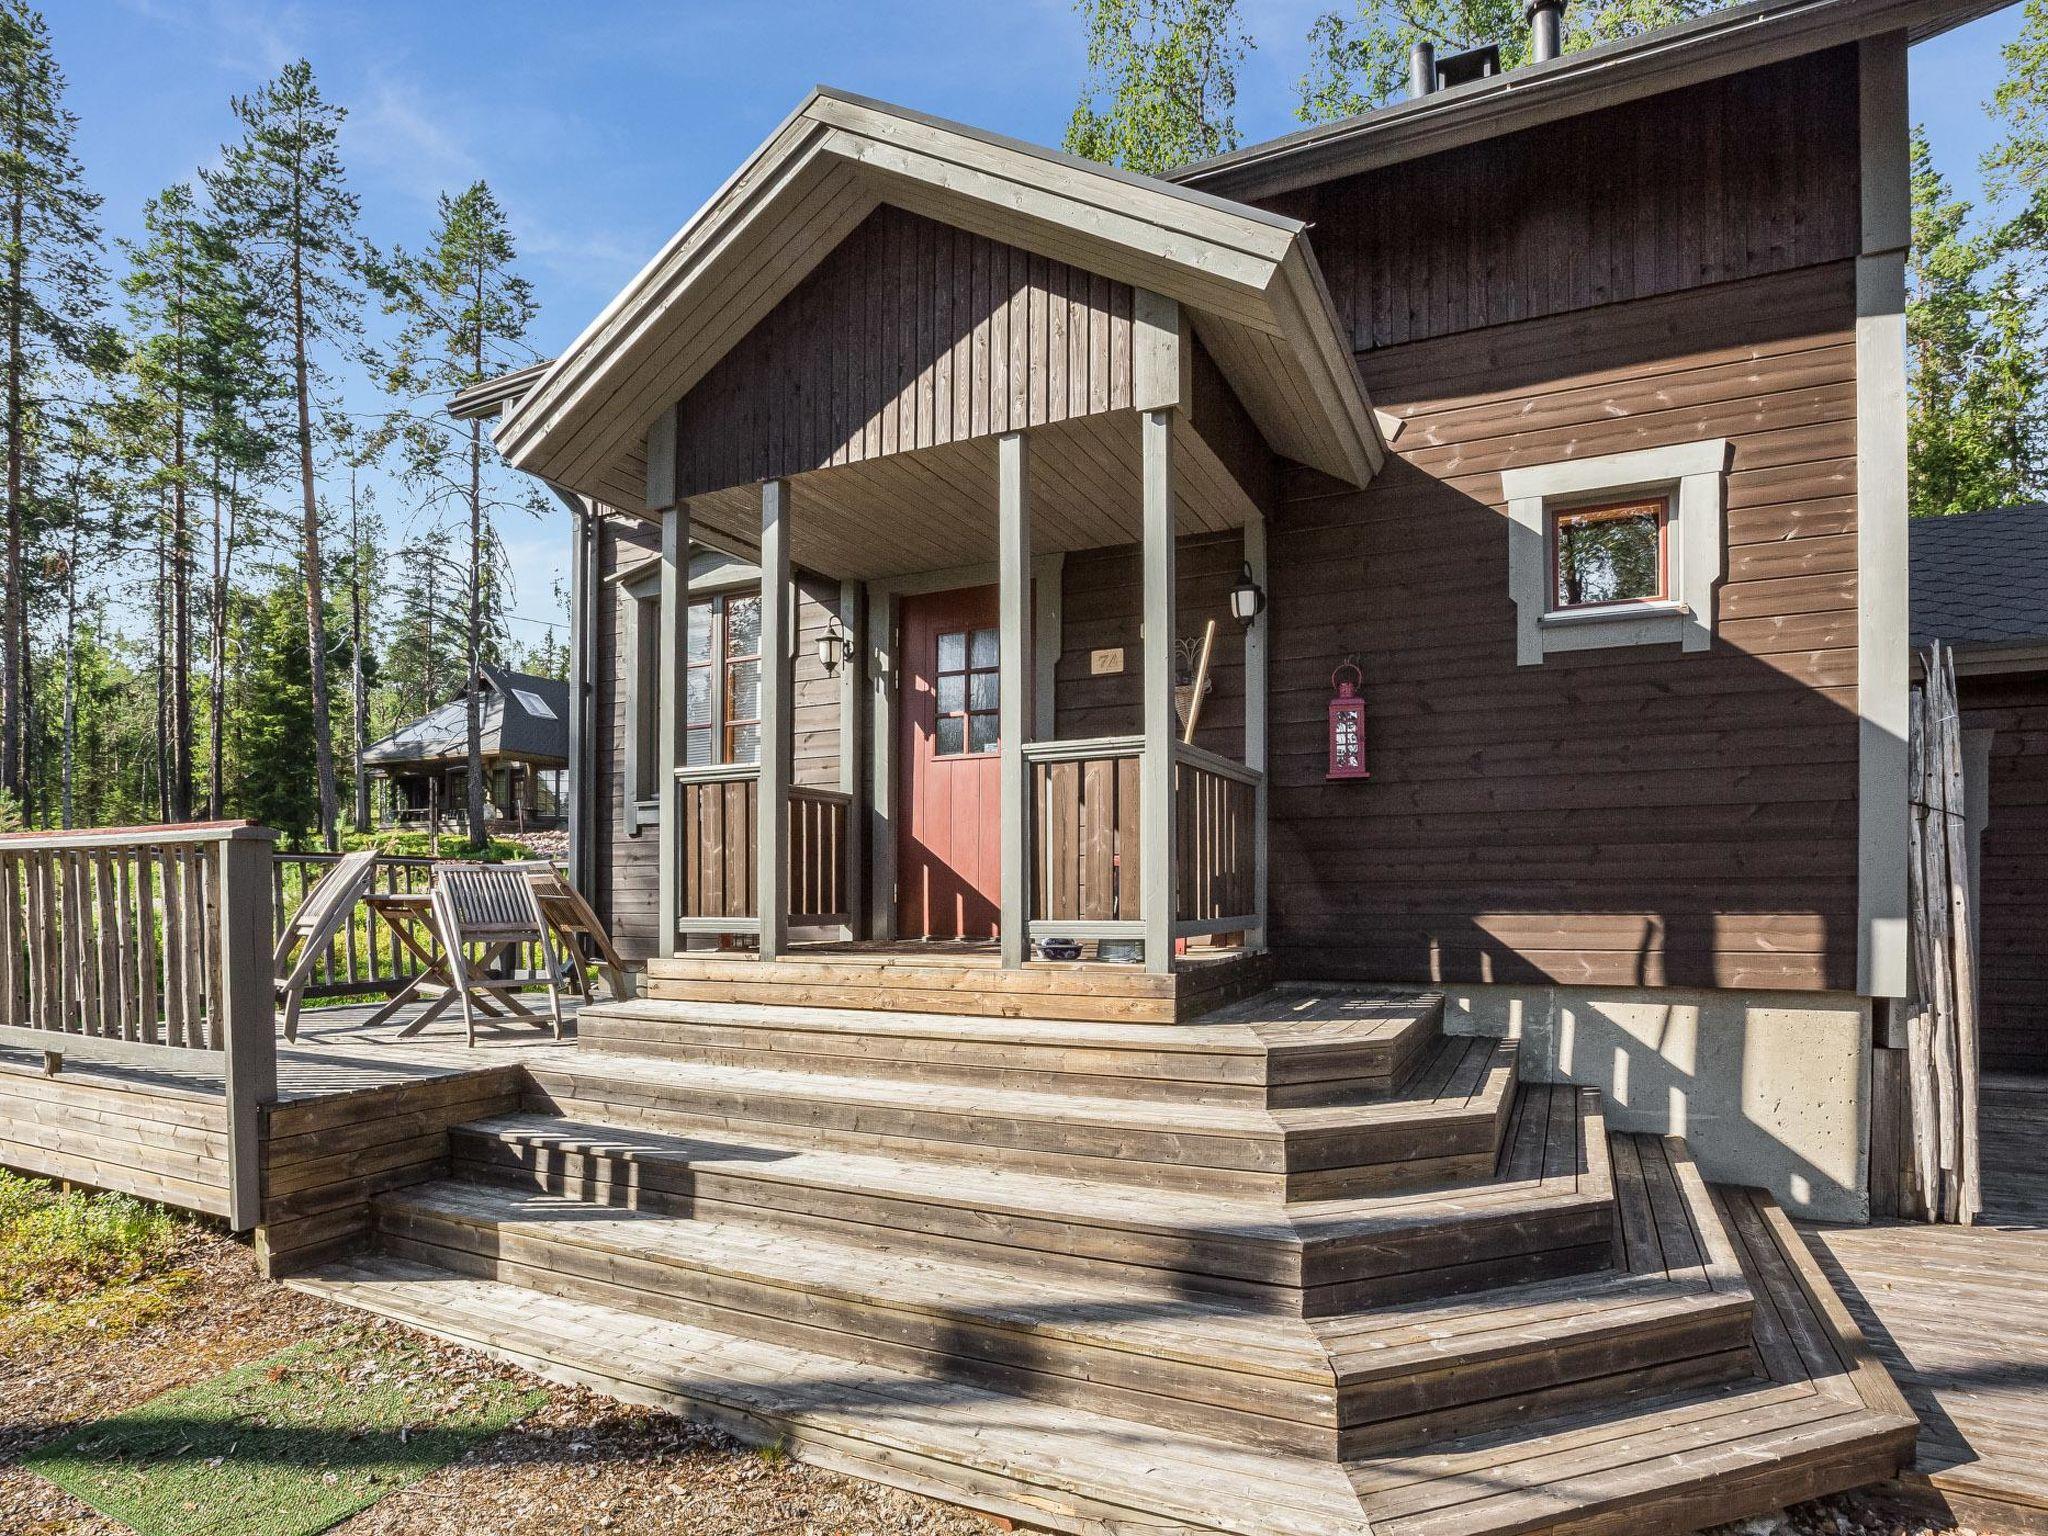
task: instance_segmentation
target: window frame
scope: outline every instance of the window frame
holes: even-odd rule
[[[1664,492],[1585,502],[1545,504],[1545,530],[1548,569],[1547,612],[1552,614],[1579,613],[1591,610],[1667,604],[1673,601],[1671,545],[1672,493]],[[1644,596],[1565,602],[1562,597],[1562,526],[1567,522],[1616,521],[1654,508],[1658,546],[1656,591]]]
[[[931,728],[934,760],[955,761],[989,757],[1000,752],[1000,735],[991,738],[990,746],[978,750],[973,747],[975,717],[982,716],[1000,720],[1000,694],[1001,684],[999,660],[983,667],[974,663],[974,636],[984,633],[995,633],[1000,647],[998,626],[970,625],[962,629],[948,629],[933,636]],[[973,704],[973,684],[977,675],[995,678],[997,704],[989,709],[976,709]],[[962,747],[953,753],[940,748],[940,721],[957,717],[962,723]],[[951,671],[943,669],[941,648],[945,639],[955,634],[961,637],[963,666]],[[942,706],[943,680],[954,676],[962,679],[962,702],[959,710],[947,710]]]
[[[1519,666],[1538,665],[1556,653],[1606,647],[1675,646],[1685,654],[1710,650],[1717,622],[1718,588],[1726,570],[1725,501],[1733,445],[1725,438],[1710,438],[1621,453],[1503,470],[1499,478],[1508,520],[1508,594],[1515,610],[1515,661]],[[1552,514],[1658,499],[1666,500],[1662,547],[1664,597],[1558,607]]]

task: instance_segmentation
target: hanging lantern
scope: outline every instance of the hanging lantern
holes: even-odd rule
[[[1333,780],[1370,778],[1365,762],[1365,704],[1358,691],[1362,684],[1362,672],[1354,662],[1347,661],[1334,670],[1331,681],[1335,692],[1328,705],[1329,764],[1327,778]]]

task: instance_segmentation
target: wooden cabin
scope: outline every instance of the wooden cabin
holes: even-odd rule
[[[557,359],[467,390],[452,405],[573,511],[570,869],[636,967],[631,997],[584,1006],[573,1045],[440,1055],[402,1079],[395,1052],[293,1047],[266,1078],[267,1020],[226,1032],[228,1110],[192,1127],[185,1172],[297,1286],[843,1469],[1042,1530],[1380,1536],[1679,1533],[1901,1473],[1921,1426],[1789,1220],[1867,1216],[1872,1041],[1906,987],[1908,634],[1904,319],[1910,44],[1992,8],[1990,0],[1760,0],[1501,74],[1474,60],[1419,61],[1413,98],[1151,179],[831,90],[814,91]],[[47,1085],[0,1060],[0,1155],[48,1168]],[[59,1086],[100,1127],[155,1124],[67,1066]],[[90,898],[46,853],[1,849],[51,901]],[[56,1025],[0,1031],[0,1047],[50,1048]]]
[[[565,824],[569,750],[569,690],[562,680],[485,665],[479,678],[480,742],[486,777],[485,803],[489,831],[514,833],[561,828]],[[465,691],[367,747],[362,758],[373,779],[373,803],[379,826],[430,830],[461,829],[467,821],[467,695]]]

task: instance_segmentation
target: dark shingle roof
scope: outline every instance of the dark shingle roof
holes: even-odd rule
[[[486,754],[567,762],[569,686],[562,681],[486,666],[480,724],[481,750]],[[382,766],[457,760],[466,755],[466,695],[459,695],[364,750],[364,761]]]
[[[2048,641],[2048,505],[2034,503],[1961,514],[1913,519],[1910,528],[1910,589],[1912,646],[1918,650],[1937,638],[1954,647],[2008,646]]]

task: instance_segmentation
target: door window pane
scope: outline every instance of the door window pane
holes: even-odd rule
[[[942,713],[958,713],[966,708],[966,680],[964,675],[940,675],[937,686],[938,708]]]
[[[964,717],[956,715],[938,717],[936,734],[937,752],[941,755],[957,755],[964,751]]]
[[[992,752],[998,749],[998,717],[991,713],[974,713],[969,715],[969,751],[976,753]]]
[[[941,673],[964,671],[966,663],[966,637],[964,632],[950,632],[939,635],[937,645],[937,666]]]
[[[999,665],[998,629],[986,628],[973,631],[971,665],[977,669],[993,669]]]
[[[937,637],[935,676],[935,746],[940,755],[997,751],[1000,689],[1000,675],[997,668],[997,629],[949,632]]]

